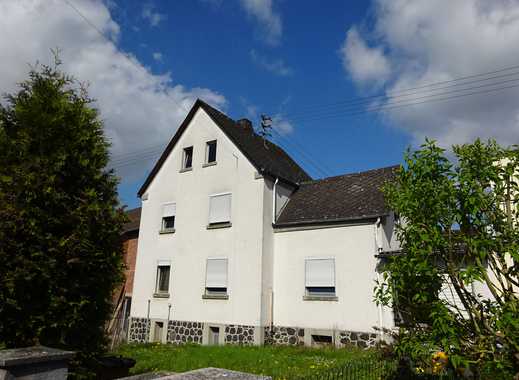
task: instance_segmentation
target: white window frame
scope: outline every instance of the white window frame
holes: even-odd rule
[[[304,282],[305,296],[309,297],[332,298],[336,298],[337,291],[336,276],[336,258],[332,256],[325,256],[321,257],[306,257],[304,260]],[[322,286],[321,288],[333,288],[333,292],[313,292],[308,289],[311,288],[320,288],[317,287],[307,286],[307,261],[316,261],[319,260],[333,260],[333,286]]]
[[[158,260],[156,266],[155,287],[155,295],[169,295],[169,289],[170,289],[172,269],[171,262],[170,260]],[[168,267],[169,269],[167,288],[167,290],[164,290],[159,288],[160,276],[160,268],[163,267]]]
[[[208,214],[208,226],[229,226],[231,225],[232,215],[232,203],[233,201],[232,192],[222,192],[224,193],[211,194],[209,195]],[[228,209],[229,216],[227,221],[217,221],[215,222],[211,221],[211,199],[215,197],[225,196],[226,195],[230,196],[230,200],[229,211]]]
[[[176,206],[176,202],[168,202],[162,204],[161,219],[160,233],[161,232],[166,233],[175,231],[176,222],[177,218],[176,217],[177,213]],[[171,228],[165,228],[165,218],[167,218],[168,217],[174,217],[174,226]],[[173,205],[175,209],[174,215],[165,215],[165,211],[163,210],[168,206],[170,206]]]
[[[184,147],[182,151],[182,158],[181,169],[184,170],[189,170],[193,168],[194,149],[194,146],[186,146],[188,147]],[[186,150],[190,148],[191,150],[191,165],[189,166],[190,167],[186,166],[186,159],[187,157]]]
[[[229,261],[228,257],[216,256],[218,257],[209,257],[206,259],[205,280],[205,295],[208,296],[212,295],[217,296],[221,296],[228,297],[229,281]],[[226,264],[225,269],[225,287],[219,286],[208,286],[208,276],[209,262],[212,260],[218,260],[225,261]],[[209,289],[224,289],[224,291],[212,291]]]
[[[214,139],[206,142],[205,151],[205,164],[208,165],[215,164],[217,161],[218,143],[216,139]],[[214,161],[209,161],[209,154],[210,146],[213,142],[215,146],[215,157]]]

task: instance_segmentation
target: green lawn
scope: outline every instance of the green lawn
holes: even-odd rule
[[[338,367],[348,362],[376,357],[378,355],[373,351],[364,351],[352,348],[344,349],[315,349],[298,347],[265,346],[259,347],[237,346],[232,345],[220,346],[211,346],[189,345],[180,346],[156,344],[122,345],[115,353],[128,357],[134,358],[137,362],[132,371],[133,374],[155,371],[162,371],[183,372],[194,369],[208,367],[217,367],[271,376],[275,379],[286,379],[303,376],[310,376],[328,369]]]

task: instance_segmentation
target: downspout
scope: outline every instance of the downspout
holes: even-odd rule
[[[148,325],[147,332],[147,337],[146,342],[149,343],[150,339],[151,328],[150,315],[150,304],[151,300],[149,299],[148,298],[147,309],[147,327]]]
[[[277,207],[276,206],[277,200],[276,202],[277,196],[276,198],[277,192],[277,184],[280,178],[276,177],[273,187],[272,210],[272,224],[274,225],[276,222],[276,217],[277,217],[276,213]],[[269,315],[270,323],[270,334],[273,334],[273,329],[274,323],[273,325],[274,307],[274,300],[273,283],[272,286],[270,290],[270,311]],[[272,257],[272,262],[274,259],[274,257]],[[274,281],[273,277],[271,281]],[[274,274],[271,275],[274,276]],[[272,254],[273,256],[273,251]]]
[[[377,250],[377,254],[383,250],[383,246],[380,237],[379,232],[380,230],[381,220],[379,216],[376,221],[374,226],[375,242],[376,248]],[[383,322],[383,313],[382,306],[379,302],[378,307],[378,317],[379,337],[380,341],[384,341]],[[377,282],[380,283],[380,273],[378,269],[376,269],[377,277]]]
[[[276,220],[276,196],[277,184],[279,180],[280,179],[276,177],[273,187],[272,209],[272,224],[275,224]]]
[[[168,306],[168,314],[166,328],[166,343],[168,343],[168,334],[170,318],[171,307],[171,303],[169,303]]]

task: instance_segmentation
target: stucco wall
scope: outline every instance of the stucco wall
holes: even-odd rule
[[[376,326],[382,325],[389,328],[393,326],[392,312],[388,310],[381,311],[373,300],[373,290],[377,276],[376,270],[378,261],[374,256],[376,252],[374,223],[330,228],[276,232],[274,236],[275,251],[274,258],[274,325],[335,330],[342,330],[370,332]],[[336,294],[339,301],[306,301],[302,299],[305,294],[305,257],[334,257],[336,273]]]
[[[169,304],[171,304],[171,320],[214,322],[226,324],[259,325],[261,302],[261,263],[264,179],[255,177],[256,171],[252,165],[213,122],[200,108],[144,195],[142,205],[142,211],[131,315],[135,317],[147,317],[147,301],[151,299],[150,318],[167,318]],[[202,300],[205,284],[206,261],[208,257],[228,257],[228,300]],[[232,192],[231,222],[233,227],[208,230],[209,194]],[[154,298],[157,260],[171,260],[170,295],[168,299]],[[160,235],[162,205],[167,202],[176,202],[175,233]],[[206,141],[218,140],[217,153],[217,165],[203,167]],[[193,170],[180,173],[183,147],[194,146]]]

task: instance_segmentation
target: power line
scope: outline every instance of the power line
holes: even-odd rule
[[[323,164],[322,166],[315,161],[310,154],[306,152],[306,151],[302,146],[298,144],[294,138],[290,139],[286,138],[281,134],[274,128],[271,130],[281,139],[289,143],[293,146],[300,152],[300,156],[316,169],[319,173],[325,177],[331,176],[331,171],[328,171],[328,168]]]
[[[388,107],[384,106],[351,112],[341,112],[333,114],[326,115],[316,118],[316,120],[320,120],[338,117],[347,116],[353,116],[382,111],[392,109],[424,104],[444,101],[482,94],[490,93],[504,90],[519,87],[519,84],[513,85],[496,88],[483,91],[478,91],[470,93],[450,96],[436,99],[431,99],[418,102],[412,102]],[[301,121],[301,123],[315,120],[310,119],[306,119]]]
[[[519,65],[515,66],[512,66],[498,70],[452,79],[409,88],[400,90],[390,91],[386,93],[381,93],[369,96],[353,98],[318,106],[308,107],[306,111],[300,112],[296,114],[292,114],[293,117],[309,113],[316,109],[321,110],[328,107],[334,107],[342,105],[363,103],[370,102],[376,99],[389,99],[410,96],[417,94],[446,89],[453,87],[466,85],[506,77],[514,76],[519,74],[519,71],[494,76],[461,83],[458,82],[468,79],[475,78],[512,70],[519,68]],[[439,86],[448,83],[454,83],[449,85],[436,88],[424,89],[431,87]]]
[[[375,109],[382,106],[386,106],[405,103],[412,102],[422,99],[426,99],[430,98],[433,99],[436,97],[458,93],[462,93],[464,96],[463,92],[473,90],[506,84],[511,83],[515,83],[519,82],[519,78],[498,82],[469,87],[461,89],[457,89],[438,93],[425,95],[412,98],[394,101],[390,100],[381,104],[375,105],[369,105],[364,109],[369,110]],[[323,111],[307,117],[291,118],[289,119],[293,121],[297,120],[313,118],[317,117],[333,110]],[[364,108],[357,106],[351,106],[349,107],[344,107],[339,110],[343,111],[356,111]],[[474,95],[480,92],[473,92],[472,93],[468,93],[465,95]],[[485,91],[481,91],[481,93],[485,93]],[[507,86],[502,88],[508,88]]]

